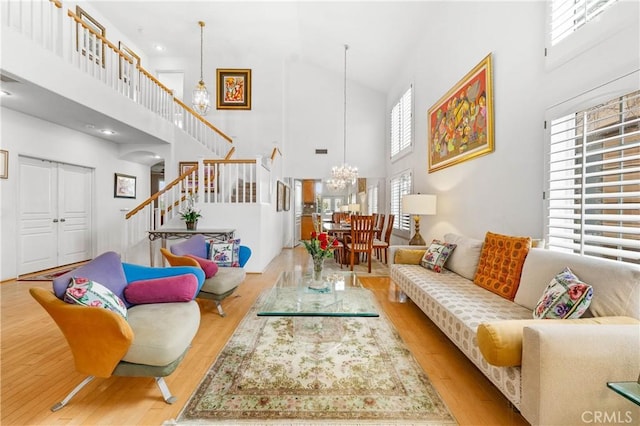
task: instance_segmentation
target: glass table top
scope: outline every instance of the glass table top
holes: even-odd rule
[[[379,317],[373,296],[369,290],[362,287],[356,275],[352,271],[323,273],[322,281],[314,281],[311,275],[299,270],[282,272],[273,288],[269,290],[257,314],[259,316],[308,316],[331,317]]]

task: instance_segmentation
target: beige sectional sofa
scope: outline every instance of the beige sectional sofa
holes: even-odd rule
[[[594,423],[598,419],[632,419],[634,424],[640,424],[640,408],[607,388],[606,382],[637,380],[640,370],[640,266],[536,248],[530,249],[525,259],[519,285],[513,302],[473,284],[473,280],[483,241],[447,233],[445,241],[458,244],[440,274],[419,265],[397,263],[409,250],[427,249],[419,246],[391,246],[389,252],[391,280],[438,326],[532,424],[559,425]],[[567,266],[580,278],[593,288],[592,302],[581,320],[533,320],[533,310],[550,281]],[[503,344],[522,353],[506,362],[496,361],[499,365],[490,365],[480,349],[477,336],[479,327],[489,329],[491,338],[485,341],[482,349],[487,353],[504,351]],[[521,340],[513,344],[513,334]]]

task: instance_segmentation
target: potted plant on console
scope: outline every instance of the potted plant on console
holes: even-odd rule
[[[181,219],[185,221],[188,230],[195,230],[197,227],[197,222],[200,217],[202,217],[200,210],[195,209],[195,204],[196,200],[194,194],[190,193],[190,194],[186,196],[185,203],[185,207],[180,210]]]

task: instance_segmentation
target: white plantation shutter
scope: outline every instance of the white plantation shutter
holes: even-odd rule
[[[411,227],[411,220],[410,215],[402,213],[402,195],[411,194],[412,176],[410,171],[406,171],[392,178],[390,184],[390,213],[395,215],[394,225],[394,229],[410,231]]]
[[[369,187],[367,192],[368,194],[368,199],[369,213],[371,214],[378,213],[378,186],[371,186],[373,187]]]
[[[547,233],[550,248],[640,264],[640,90],[593,108],[552,120],[551,125],[550,151],[548,158],[548,204]]]
[[[591,20],[618,0],[553,0],[551,3],[551,17],[550,21],[551,25],[550,32],[552,46],[556,44],[571,34],[583,25]]]
[[[395,104],[391,111],[390,123],[391,133],[390,137],[391,143],[391,156],[392,158],[412,145],[412,86],[407,90],[403,95],[399,101]]]

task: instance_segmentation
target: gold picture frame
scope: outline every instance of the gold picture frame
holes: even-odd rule
[[[428,168],[429,173],[490,153],[494,151],[494,117],[491,52],[458,82],[428,110],[427,119],[428,123],[427,146]]]
[[[94,38],[89,35],[87,31],[84,30],[84,26],[78,23],[76,26],[76,46],[77,50],[82,52],[83,56],[89,54],[90,60],[95,60],[96,63],[105,66],[105,43],[101,41],[94,46]],[[76,15],[92,32],[106,38],[106,29],[96,20],[92,17],[79,6],[76,6]],[[98,44],[102,48],[98,49]],[[82,41],[80,36],[82,33]]]
[[[216,69],[216,105],[217,109],[239,110],[250,110],[252,101],[251,78],[251,69]]]
[[[124,59],[121,55],[119,58],[119,78],[123,80],[126,84],[130,81],[131,77],[129,74],[130,67],[126,65],[127,59],[133,64],[136,68],[140,66],[140,57],[131,49],[127,46],[120,40],[118,48],[124,56]]]

